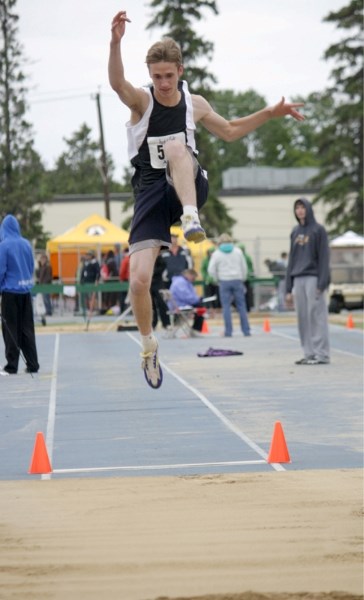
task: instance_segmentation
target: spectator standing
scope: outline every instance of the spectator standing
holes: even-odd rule
[[[22,352],[26,363],[26,371],[30,373],[38,373],[39,367],[36,344],[32,300],[30,291],[34,284],[33,278],[34,270],[34,260],[32,248],[30,242],[21,236],[20,226],[16,218],[10,214],[3,219],[0,229],[0,291],[2,295],[1,311],[2,331],[5,348],[5,355],[7,363],[1,371],[1,375],[17,374],[20,352]]]
[[[244,244],[239,244],[238,246],[243,253],[247,266],[247,277],[244,283],[246,290],[245,295],[247,311],[248,313],[254,306],[254,298],[253,287],[250,281],[250,277],[254,277],[254,268],[253,261],[251,257],[247,252]]]
[[[96,254],[94,250],[91,249],[86,252],[85,259],[81,276],[81,284],[98,284],[100,277],[100,264],[96,258]],[[81,297],[81,301],[83,316],[86,317],[86,309],[89,308],[90,302],[90,294],[86,292],[82,292]]]
[[[286,282],[287,302],[291,301],[293,292],[298,321],[298,329],[301,343],[304,353],[304,357],[295,363],[301,365],[311,365],[328,364],[330,360],[328,314],[326,291],[330,282],[329,253],[329,246],[327,234],[325,228],[316,222],[312,206],[306,198],[298,198],[294,204],[294,213],[298,224],[291,233],[290,244],[290,251],[286,276]]]
[[[214,308],[220,308],[221,306],[219,298],[219,290],[218,286],[214,280],[208,272],[208,265],[210,261],[211,256],[215,249],[215,247],[210,247],[201,262],[201,274],[203,282],[204,297],[216,296],[216,300],[213,300],[209,306],[213,309],[212,314],[214,314]]]
[[[114,251],[113,250],[109,250],[106,255],[100,272],[104,283],[108,284],[119,280],[119,274],[116,263]],[[105,311],[106,311],[117,304],[118,296],[118,292],[105,292],[103,295],[104,307]]]
[[[119,278],[121,282],[129,282],[129,276],[130,272],[129,265],[130,260],[128,247],[126,247],[124,251],[124,255],[121,261],[119,272]],[[122,290],[119,295],[120,309],[121,315],[125,311],[126,307],[126,301],[128,294],[128,290]]]
[[[175,275],[179,275],[184,270],[192,267],[192,260],[190,255],[186,249],[182,248],[178,243],[178,236],[171,233],[171,245],[169,249],[162,251],[162,256],[164,260],[166,265],[167,281],[167,288],[171,285],[172,280]]]
[[[52,267],[50,263],[46,254],[41,254],[39,261],[37,275],[39,284],[51,284],[53,279]],[[42,296],[47,316],[51,316],[53,311],[52,309],[51,296],[49,293],[43,293]]]
[[[81,284],[82,276],[83,271],[86,258],[84,255],[81,255],[79,261],[76,272],[75,277],[76,286],[80,284]],[[81,295],[80,291],[76,287],[75,306],[74,311],[74,315],[77,315],[79,312],[81,303]]]
[[[281,274],[279,278],[278,287],[277,294],[278,292],[278,311],[282,311],[286,310],[286,304],[285,300],[286,292],[286,274],[288,263],[288,256],[287,252],[282,252],[279,259],[277,263],[281,270]]]
[[[161,290],[165,289],[164,273],[166,272],[166,263],[160,253],[157,257],[154,268],[151,285],[151,294],[153,310],[153,315],[152,326],[154,330],[158,323],[159,318],[160,318],[163,328],[167,329],[170,325],[170,320],[168,312],[168,307],[161,294]]]
[[[209,263],[208,270],[209,274],[218,282],[220,299],[222,307],[225,330],[224,337],[231,337],[233,332],[231,312],[231,304],[234,303],[239,315],[241,328],[244,336],[251,336],[247,313],[245,295],[245,287],[244,282],[247,277],[247,265],[242,250],[233,244],[232,238],[228,234],[224,233],[219,238],[218,247],[212,255]]]
[[[282,251],[280,259],[273,261],[269,259],[265,259],[265,263],[271,273],[276,280],[277,294],[277,306],[279,312],[285,310],[286,305],[285,301],[286,291],[286,280],[287,258],[288,254]]]
[[[123,257],[121,246],[118,242],[114,247],[114,257],[116,265],[117,270],[118,274],[120,269],[122,259]]]

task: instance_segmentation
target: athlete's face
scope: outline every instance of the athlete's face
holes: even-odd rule
[[[154,87],[157,99],[161,101],[161,103],[173,104],[178,101],[178,88],[177,90],[178,81],[183,72],[183,66],[178,67],[175,63],[165,62],[160,62],[158,63],[149,64],[149,71]]]

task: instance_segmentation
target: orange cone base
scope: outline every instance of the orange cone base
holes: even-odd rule
[[[354,327],[354,322],[352,316],[353,315],[349,315],[347,321],[346,327],[349,329],[353,329]]]
[[[267,461],[269,463],[290,463],[291,461],[290,457],[286,443],[284,434],[282,426],[280,422],[276,422],[275,425],[269,453]]]
[[[52,472],[52,468],[49,459],[43,434],[41,433],[37,433],[33,451],[33,453],[28,473],[31,474],[46,474]]]
[[[210,331],[206,320],[204,318],[202,326],[201,333],[206,334],[210,333]]]
[[[271,331],[271,327],[270,324],[269,319],[265,319],[263,326],[263,331],[265,332],[269,332]]]

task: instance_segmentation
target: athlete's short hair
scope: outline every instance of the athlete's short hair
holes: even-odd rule
[[[161,41],[154,43],[148,51],[146,58],[146,64],[148,65],[161,62],[166,62],[175,63],[177,67],[182,66],[182,56],[181,49],[179,45],[176,41],[169,37],[164,37]]]

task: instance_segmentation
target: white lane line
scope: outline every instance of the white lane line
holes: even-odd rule
[[[214,462],[192,463],[169,464],[153,465],[124,466],[104,467],[90,467],[80,468],[58,469],[54,469],[52,473],[56,474],[84,473],[95,472],[120,471],[133,471],[156,470],[167,470],[185,468],[193,468],[211,466],[234,466],[247,465],[266,464],[266,460],[252,460],[250,461],[230,461]]]
[[[236,435],[241,439],[251,448],[267,462],[268,454],[247,436],[216,407],[200,392],[170,368],[164,362],[160,361],[160,363],[165,371],[166,371],[203,402],[202,403],[218,418]],[[278,471],[285,471],[285,468],[281,464],[271,463],[271,467]],[[141,347],[141,342],[133,335],[127,332],[127,335]]]
[[[332,348],[332,351],[335,352],[353,357],[363,360],[363,357],[361,355],[342,350],[336,348]],[[272,331],[273,335],[284,338],[296,341],[300,342],[298,337],[287,334],[285,334],[280,332]]]
[[[57,377],[59,357],[59,348],[60,336],[57,332],[55,339],[54,360],[53,358],[52,374],[49,405],[46,438],[46,444],[50,462],[52,464],[54,440],[55,419],[56,409],[57,385]],[[51,478],[51,474],[43,474],[40,479],[46,480]]]

